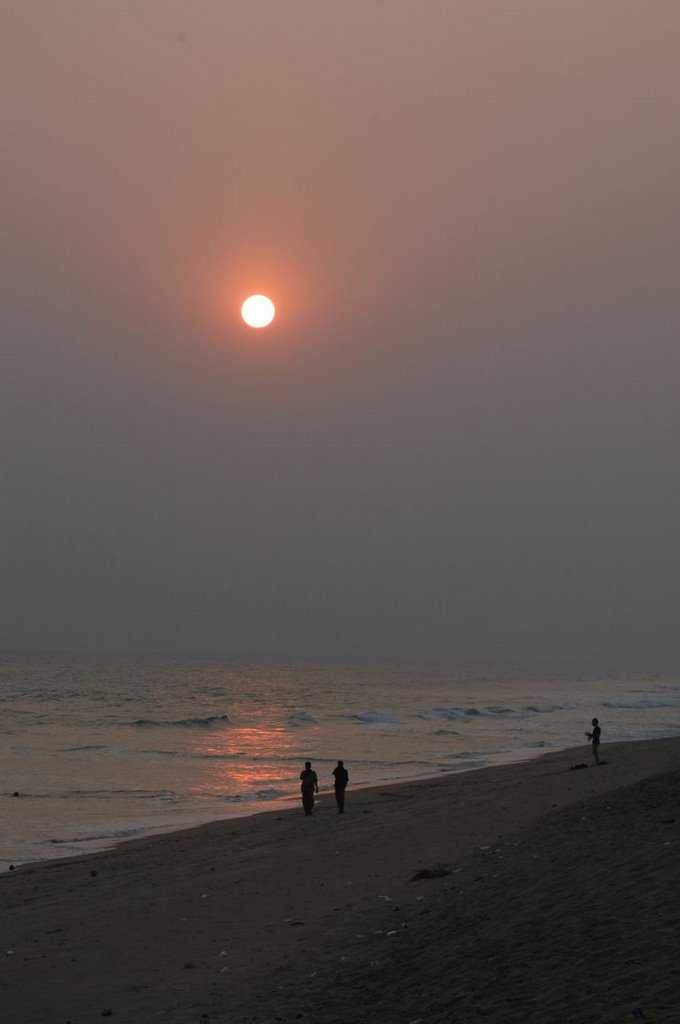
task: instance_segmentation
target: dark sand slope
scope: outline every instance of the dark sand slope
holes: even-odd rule
[[[88,1024],[109,1015],[119,1022],[243,1022],[306,1021],[312,1024],[473,1022],[550,1024],[625,1021],[680,1022],[680,740],[603,747],[606,767],[569,772],[569,765],[589,759],[586,749],[551,755],[538,761],[349,795],[347,815],[338,817],[328,796],[311,820],[298,811],[264,815],[122,845],[114,852],[19,869],[0,878],[0,1018],[4,1024]],[[440,866],[448,873],[412,882],[415,872]]]

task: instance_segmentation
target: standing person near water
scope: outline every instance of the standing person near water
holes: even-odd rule
[[[592,718],[592,724],[593,728],[592,732],[586,732],[586,737],[591,740],[593,756],[596,764],[600,765],[599,750],[601,731],[597,718]]]
[[[338,809],[338,813],[344,813],[345,790],[349,780],[349,775],[342,760],[338,760],[336,768],[333,770],[335,797]]]
[[[313,810],[315,793],[319,791],[317,775],[312,769],[310,761],[306,761],[304,770],[300,773],[302,801],[305,815],[310,816]]]

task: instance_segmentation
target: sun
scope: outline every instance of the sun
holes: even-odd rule
[[[274,304],[266,295],[256,294],[247,298],[243,303],[241,307],[241,314],[243,319],[248,326],[255,328],[262,328],[266,327],[273,321],[276,311]]]

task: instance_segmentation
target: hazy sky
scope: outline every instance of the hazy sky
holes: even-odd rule
[[[7,649],[195,650],[319,656],[494,656],[654,666],[678,664],[680,585],[680,288],[680,7],[676,0],[178,0],[1,0],[0,113],[2,118],[0,444],[1,513],[0,646]],[[242,298],[257,290],[272,295],[280,314],[268,331],[252,332],[237,317]]]

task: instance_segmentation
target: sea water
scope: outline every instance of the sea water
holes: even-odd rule
[[[680,680],[663,676],[549,675],[411,664],[343,665],[241,663],[213,658],[44,656],[0,656],[0,866],[107,848],[125,839],[289,804],[298,797],[299,774],[306,759],[312,760],[323,789],[329,787],[337,758],[343,758],[350,772],[350,788],[462,771],[531,758],[547,751],[584,744],[583,758],[588,757],[584,733],[594,715],[602,720],[603,742],[680,735]]]

